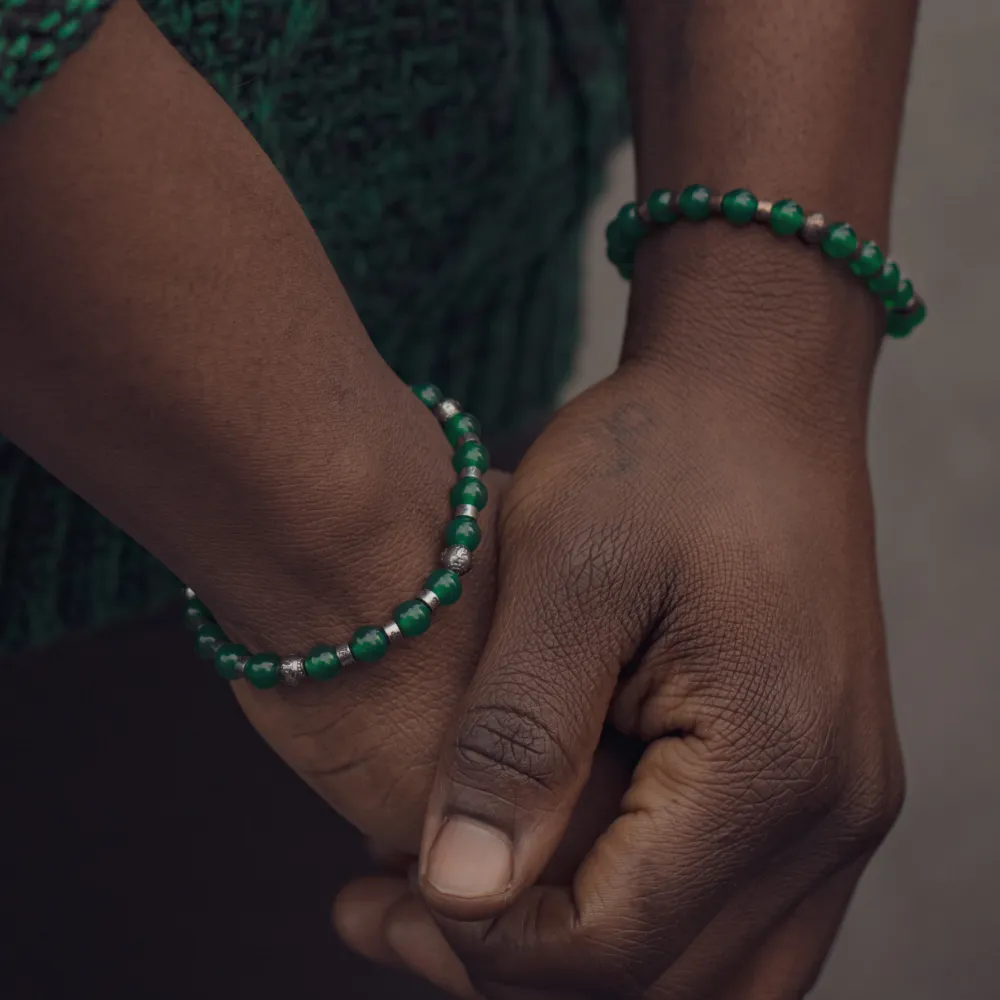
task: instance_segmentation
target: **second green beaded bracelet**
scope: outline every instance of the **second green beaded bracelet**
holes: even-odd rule
[[[472,554],[482,539],[477,517],[487,504],[488,492],[483,479],[489,465],[489,453],[481,441],[478,421],[432,384],[412,386],[417,398],[435,414],[455,451],[451,462],[458,476],[449,496],[454,516],[445,529],[445,547],[441,555],[441,567],[430,573],[417,597],[397,605],[390,620],[383,626],[364,626],[356,630],[349,641],[336,645],[319,644],[303,656],[282,657],[272,652],[251,653],[245,646],[229,641],[212,614],[191,588],[185,588],[185,621],[196,633],[196,648],[204,658],[213,660],[217,672],[228,681],[243,679],[261,690],[281,684],[296,686],[305,680],[329,680],[356,662],[373,662],[383,658],[391,643],[400,638],[417,636],[429,629],[434,609],[455,603],[462,594],[461,578],[471,567]]]
[[[821,213],[807,214],[800,204],[790,199],[772,202],[759,199],[747,189],[736,189],[720,195],[704,185],[694,184],[677,193],[664,189],[655,190],[643,203],[628,202],[606,229],[608,257],[626,280],[631,278],[636,248],[643,238],[656,228],[669,227],[679,220],[702,221],[718,215],[737,227],[755,223],[768,225],[776,235],[784,237],[796,235],[807,245],[820,247],[829,258],[846,263],[853,274],[866,283],[869,290],[880,298],[886,309],[886,333],[897,338],[905,337],[926,319],[927,310],[923,299],[915,293],[912,282],[903,276],[898,265],[886,257],[876,241],[861,241],[847,222],[828,223]]]

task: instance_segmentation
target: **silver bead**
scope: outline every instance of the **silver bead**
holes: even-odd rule
[[[636,214],[641,221],[647,225],[651,224],[652,220],[649,211],[647,203],[644,200],[636,205]]]
[[[816,245],[822,242],[826,231],[826,223],[823,214],[819,213],[813,213],[806,218],[799,235],[804,242],[810,245]]]
[[[190,586],[186,586],[184,590],[184,596],[187,601],[191,601],[195,599],[197,595],[194,590]]]
[[[347,643],[338,645],[335,649],[335,653],[342,668],[347,668],[355,663],[355,659],[349,645]]]
[[[898,311],[904,314],[909,314],[915,311],[923,301],[919,295],[914,294],[906,305],[899,310]]]
[[[436,593],[429,589],[425,589],[418,594],[418,599],[427,605],[432,610],[437,609],[440,605],[440,599]]]
[[[480,443],[479,435],[473,432],[469,432],[462,435],[457,439],[456,448],[463,446],[463,445],[471,442]]]
[[[458,476],[459,479],[466,478],[482,479],[484,474],[482,470],[476,467],[470,466],[459,469]]]
[[[710,211],[714,214],[721,214],[722,210],[723,194],[719,193],[714,193],[710,195],[709,204]]]
[[[469,549],[463,546],[456,545],[445,548],[441,556],[441,565],[446,568],[452,570],[458,574],[463,576],[471,567],[471,553]]]
[[[395,620],[391,620],[383,626],[383,631],[391,644],[403,636],[399,625]]]
[[[461,412],[460,404],[456,401],[451,399],[446,399],[437,404],[433,408],[434,414],[441,423],[445,422]]]
[[[467,517],[478,520],[479,510],[474,504],[459,504],[454,509],[454,517]]]
[[[279,667],[279,674],[281,682],[287,686],[298,686],[306,677],[304,661],[301,657],[286,658],[282,660]]]
[[[249,656],[243,656],[238,659],[235,666],[236,679],[242,678],[244,675],[245,667],[249,659]]]
[[[766,223],[770,221],[771,216],[773,209],[773,204],[771,201],[759,200],[755,214],[755,221],[762,223]]]

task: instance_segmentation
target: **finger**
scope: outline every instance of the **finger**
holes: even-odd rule
[[[353,951],[374,962],[385,965],[399,965],[401,960],[386,940],[385,929],[387,916],[393,906],[410,893],[409,883],[406,879],[383,877],[366,877],[350,883],[336,896],[332,915],[334,928],[345,945]]]
[[[422,839],[420,877],[423,896],[440,914],[473,920],[501,911],[520,891],[535,882],[559,842],[588,774],[620,669],[633,656],[649,618],[629,584],[618,586],[619,529],[597,532],[587,528],[567,535],[556,552],[547,540],[556,536],[555,526],[514,514],[505,526],[501,543],[500,592],[493,625],[480,665],[461,706],[436,777]],[[504,548],[507,537],[517,541]]]
[[[385,873],[403,875],[407,873],[416,860],[413,855],[400,851],[390,844],[376,838],[367,838],[365,844],[367,852],[372,860],[382,868]]]

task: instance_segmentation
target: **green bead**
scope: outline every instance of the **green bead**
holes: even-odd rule
[[[737,189],[727,193],[722,200],[722,214],[731,223],[738,226],[746,225],[754,220],[758,205],[758,199],[749,191],[745,189]]]
[[[648,198],[646,204],[649,216],[655,223],[666,224],[674,222],[678,217],[677,200],[672,192],[666,189],[657,189]]]
[[[259,689],[267,689],[276,686],[280,679],[280,658],[274,653],[265,652],[251,656],[246,663],[244,669],[244,678],[253,686]]]
[[[469,477],[465,477],[457,482],[453,487],[450,494],[450,502],[453,507],[465,504],[472,504],[478,509],[483,509],[486,505],[488,497],[488,491],[486,485],[480,480]]]
[[[437,386],[430,383],[421,383],[413,386],[412,390],[416,396],[426,407],[431,408],[441,402],[444,397],[442,392]]]
[[[220,627],[212,622],[200,626],[197,630],[195,643],[198,654],[205,659],[214,659],[218,648],[227,641],[224,633]]]
[[[413,637],[420,635],[427,631],[431,623],[431,609],[421,600],[410,600],[399,605],[394,612],[393,617],[399,627],[400,631],[404,636]]]
[[[805,214],[803,208],[796,201],[789,199],[784,199],[776,203],[772,208],[770,219],[770,224],[774,233],[780,236],[795,235],[802,227],[805,220]]]
[[[477,548],[481,540],[481,531],[477,522],[472,517],[457,517],[448,523],[445,533],[445,538],[448,545],[462,546],[472,551]]]
[[[479,435],[481,431],[479,422],[473,415],[465,413],[459,413],[445,421],[444,430],[449,443],[454,447],[462,435],[469,433]]]
[[[884,261],[882,251],[875,241],[867,241],[861,248],[856,257],[850,264],[851,271],[860,277],[869,278],[881,271]]]
[[[608,244],[607,251],[608,259],[614,264],[619,267],[626,264],[631,264],[634,258],[634,247],[625,245],[621,243]]]
[[[914,294],[913,284],[909,279],[905,279],[900,284],[898,289],[891,302],[892,306],[896,309],[904,309],[910,302]]]
[[[710,201],[711,197],[711,192],[709,188],[703,185],[690,185],[681,192],[678,201],[678,207],[682,215],[686,218],[693,221],[701,221],[707,219],[711,213]]]
[[[634,271],[634,264],[631,262],[618,264],[617,269],[620,276],[627,281],[632,279]]]
[[[183,614],[185,625],[192,630],[197,630],[201,625],[214,623],[214,619],[211,613],[204,603],[196,598],[194,598],[186,602]]]
[[[425,583],[425,588],[436,594],[442,605],[446,606],[456,603],[461,596],[462,592],[461,579],[456,572],[446,569],[440,569],[431,573]]]
[[[249,657],[249,652],[243,645],[236,643],[224,643],[217,650],[214,659],[215,671],[223,678],[230,681],[237,680],[241,675],[239,668],[244,658]]]
[[[647,225],[638,214],[636,202],[629,202],[624,205],[619,212],[617,219],[618,225],[618,230],[624,239],[633,245],[639,242],[647,233]]]
[[[889,313],[886,319],[886,333],[890,336],[897,338],[902,338],[908,335],[913,328],[910,315],[894,311]]]
[[[490,457],[487,449],[479,442],[468,442],[457,449],[452,459],[452,465],[456,472],[460,471],[464,468],[476,468],[484,472],[488,469]]]
[[[821,245],[824,252],[833,259],[843,259],[851,256],[857,248],[858,240],[855,232],[849,224],[841,222],[832,224],[828,227]]]
[[[373,626],[365,626],[355,631],[350,644],[350,648],[353,655],[358,662],[374,662],[384,657],[389,645],[389,640],[383,629]]]
[[[333,646],[321,644],[314,647],[307,655],[304,662],[304,669],[309,678],[319,681],[323,681],[331,679],[339,674],[341,670],[341,664]]]
[[[885,298],[894,296],[899,286],[900,278],[900,270],[897,264],[891,260],[885,262],[880,273],[869,281],[868,286],[871,291]]]

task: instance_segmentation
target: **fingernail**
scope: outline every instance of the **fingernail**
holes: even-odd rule
[[[482,823],[462,817],[454,817],[447,820],[441,829],[430,851],[425,872],[425,880],[440,894],[464,898],[475,898],[495,895],[506,891],[511,884],[513,859],[512,846],[508,838],[498,831]]]

